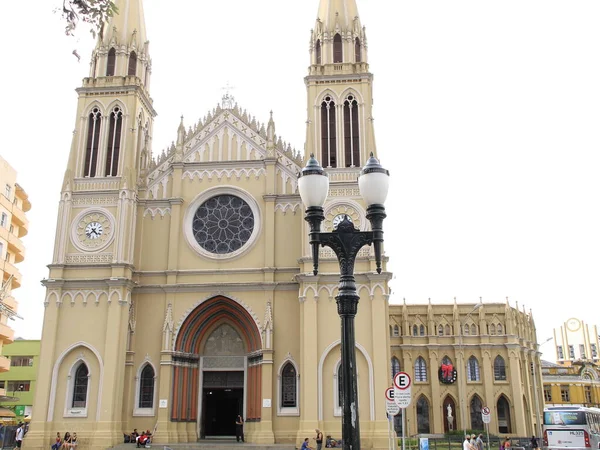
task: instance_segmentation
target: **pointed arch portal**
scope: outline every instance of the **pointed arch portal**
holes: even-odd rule
[[[235,424],[225,419],[241,413],[246,421],[260,421],[261,407],[260,401],[261,397],[262,344],[260,332],[254,319],[240,303],[223,296],[217,296],[203,302],[190,312],[181,325],[175,339],[173,357],[173,397],[171,415],[171,420],[181,422],[197,422],[199,437],[235,434]]]

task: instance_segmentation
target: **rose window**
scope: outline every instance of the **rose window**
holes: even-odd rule
[[[220,255],[232,253],[240,249],[250,238],[254,229],[255,223],[254,215],[250,206],[241,198],[231,195],[218,195],[204,202],[197,210],[193,218],[192,227],[195,240],[205,250],[211,253]]]

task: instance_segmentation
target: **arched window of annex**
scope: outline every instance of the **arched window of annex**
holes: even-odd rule
[[[315,47],[315,63],[318,65],[322,64],[322,48],[321,41],[319,38],[316,42]]]
[[[343,45],[341,36],[338,32],[334,37],[333,46],[333,54],[334,58],[333,62],[336,63],[342,63],[343,61]]]
[[[438,327],[438,336],[443,336],[444,334],[444,327],[441,323]]]
[[[148,360],[139,367],[136,379],[136,393],[133,416],[155,416],[156,389],[157,385],[156,380],[156,372],[154,367]]]
[[[417,424],[417,433],[422,434],[430,434],[430,425],[429,402],[425,396],[421,395],[418,399],[416,404]]]
[[[278,408],[277,412],[278,416],[299,416],[300,412],[299,407],[299,373],[295,364],[291,359],[286,359],[280,367],[278,375],[279,382],[278,397]]]
[[[359,114],[359,106],[355,95],[351,94],[346,97],[344,104],[344,145],[345,167],[357,167],[361,165],[360,156],[360,137]]]
[[[471,382],[476,382],[480,381],[480,375],[479,364],[477,359],[475,356],[471,356],[468,361],[468,366],[467,364],[468,371],[467,375],[468,375],[467,379]]]
[[[415,381],[420,382],[427,382],[428,375],[427,372],[427,363],[423,357],[419,356],[415,362],[414,369]]]
[[[471,324],[471,335],[475,336],[476,334],[477,336],[477,326],[475,324]]]
[[[470,413],[471,429],[476,430],[483,430],[484,428],[481,411],[483,406],[482,400],[479,396],[475,394],[471,399],[470,404]]]
[[[114,76],[115,74],[116,60],[116,51],[114,47],[113,47],[108,51],[107,63],[106,76]]]
[[[128,66],[128,75],[130,76],[134,76],[136,75],[137,65],[137,55],[135,51],[131,51],[129,55]]]
[[[355,39],[354,46],[355,58],[355,62],[358,63],[362,62],[361,51],[361,45],[360,40],[357,36]]]
[[[507,379],[506,372],[506,367],[504,358],[499,355],[495,358],[494,363],[494,377],[495,381],[504,381]]]
[[[67,401],[65,406],[66,415],[77,417],[87,417],[90,386],[90,373],[88,365],[84,359],[80,358],[72,366],[68,376],[67,396]]]
[[[102,121],[102,115],[98,107],[94,107],[88,115],[87,132],[87,138],[86,142],[84,164],[82,172],[83,177],[95,177],[98,163],[99,144]]]
[[[420,325],[419,330],[419,335],[421,336],[425,336],[425,327],[424,325]]]
[[[337,167],[337,146],[336,123],[336,107],[334,99],[331,95],[326,95],[321,104],[321,159],[323,167],[328,167],[333,168]]]
[[[395,337],[399,337],[400,335],[400,329],[398,325],[394,325],[393,330],[393,336]]]
[[[118,170],[123,122],[123,111],[119,106],[115,106],[110,113],[109,124],[109,131],[106,155],[105,168],[105,176],[117,176]]]
[[[504,334],[503,331],[503,326],[501,324],[497,324],[497,334],[500,335]]]
[[[498,432],[502,434],[508,434],[512,432],[511,422],[510,407],[508,400],[503,394],[498,399],[496,406],[497,410],[497,415],[499,427],[498,428]]]
[[[417,325],[413,325],[412,331],[413,336],[418,336],[418,327]]]
[[[392,380],[393,380],[395,375],[401,371],[401,367],[400,362],[395,356],[391,358],[391,372]]]
[[[445,327],[445,335],[452,335],[452,330],[450,326],[450,325],[447,324]]]
[[[496,325],[497,324],[493,323],[488,326],[489,331],[489,335],[496,335]]]
[[[464,327],[464,335],[466,336],[470,335],[470,328],[469,324],[465,324]]]

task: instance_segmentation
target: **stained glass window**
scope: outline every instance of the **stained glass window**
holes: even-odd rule
[[[297,407],[296,394],[296,372],[294,367],[291,363],[287,363],[283,369],[281,378],[282,388],[282,407]]]
[[[87,399],[88,375],[88,369],[85,363],[81,363],[77,369],[75,375],[74,385],[73,389],[73,393],[72,408],[85,408]]]
[[[151,365],[147,364],[141,372],[140,383],[139,404],[139,408],[153,408],[154,386],[154,371]]]
[[[228,254],[239,250],[250,238],[254,229],[255,221],[252,209],[245,201],[238,197],[231,195],[219,195],[209,199],[200,206],[195,214],[192,226],[195,239],[202,248],[211,253],[218,254]]]

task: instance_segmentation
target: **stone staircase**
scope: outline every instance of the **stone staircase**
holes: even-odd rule
[[[296,450],[295,444],[263,444],[239,443],[234,440],[203,440],[195,443],[160,444],[152,444],[151,450]],[[137,450],[135,444],[120,444],[110,448],[110,450]],[[140,450],[144,449],[141,446]]]

